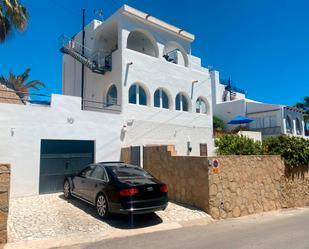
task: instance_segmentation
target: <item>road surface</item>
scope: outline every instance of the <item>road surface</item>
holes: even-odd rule
[[[208,249],[206,248],[215,249],[309,249],[309,208],[276,212],[259,215],[221,221],[202,226],[190,226],[172,230],[157,232],[122,238],[117,238],[91,243],[77,245],[63,248],[78,249],[143,249]]]

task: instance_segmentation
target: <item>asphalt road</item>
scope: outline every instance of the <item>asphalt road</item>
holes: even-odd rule
[[[82,249],[146,249],[183,249],[208,249],[253,249],[257,248],[262,249],[309,249],[309,208],[306,209],[292,210],[280,212],[269,213],[252,217],[245,217],[216,222],[208,225],[200,226],[191,226],[178,229],[139,235],[130,237],[110,239],[97,242],[67,247],[65,248]]]

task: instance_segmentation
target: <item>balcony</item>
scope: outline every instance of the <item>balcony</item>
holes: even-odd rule
[[[112,71],[112,57],[111,53],[107,54],[100,50],[98,51],[94,51],[88,48],[75,40],[75,37],[71,38],[64,35],[59,36],[60,52],[64,53],[69,55],[87,67],[92,70],[92,72],[100,74],[104,74],[108,71]]]
[[[262,136],[279,135],[283,132],[281,132],[281,127],[279,126],[276,126],[272,127],[258,128],[252,129],[252,128],[249,130],[254,131],[258,131],[262,133]]]
[[[229,89],[235,92],[245,94],[245,90],[241,89],[236,87],[235,84],[232,83],[231,85],[228,80],[220,80],[220,84],[224,85],[225,86],[230,86],[231,89]]]
[[[83,102],[83,107],[82,109],[86,111],[105,112],[116,113],[120,113],[121,111],[121,107],[120,105],[113,102],[102,102],[89,100],[83,99],[82,104]]]
[[[176,49],[174,50],[169,52],[163,55],[163,57],[164,57],[166,61],[176,64],[178,64],[178,49]]]

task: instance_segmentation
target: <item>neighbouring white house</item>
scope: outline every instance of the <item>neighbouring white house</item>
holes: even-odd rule
[[[0,103],[0,162],[12,164],[11,196],[22,196],[53,192],[61,190],[64,176],[78,170],[92,162],[120,160],[121,147],[132,146],[132,162],[142,166],[143,157],[141,147],[150,144],[174,144],[179,155],[212,155],[214,151],[212,122],[213,110],[211,75],[207,68],[202,67],[200,58],[191,55],[191,44],[194,39],[194,35],[164,22],[150,15],[125,5],[104,22],[94,20],[85,27],[84,32],[80,31],[73,37],[62,36],[60,40],[63,54],[62,75],[63,95],[52,94],[50,105],[43,105],[35,102],[24,104]]]
[[[249,117],[255,120],[249,124],[248,127],[251,131],[258,131],[262,133],[262,138],[266,138],[270,136],[276,136],[283,134],[291,135],[305,138],[309,138],[305,134],[304,112],[294,107],[285,106],[283,105],[269,104],[256,101],[246,98],[245,91],[239,89],[232,85],[229,85],[225,82],[220,82],[219,77],[219,73],[215,71],[211,72],[212,84],[212,90],[213,96],[212,101],[214,115],[221,119],[226,123],[237,115]],[[227,125],[227,129],[231,129],[236,126],[231,125]]]

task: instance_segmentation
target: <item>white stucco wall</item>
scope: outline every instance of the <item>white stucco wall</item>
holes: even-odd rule
[[[236,116],[240,115],[241,116],[246,116],[246,103],[244,99],[240,100],[236,100],[227,102],[223,102],[215,105],[214,108],[214,115],[221,119],[222,120],[226,123],[232,119]],[[234,125],[226,125],[226,128],[229,130],[236,126]]]
[[[247,131],[239,131],[238,134],[244,136],[248,137],[249,138],[255,140],[253,141],[258,141],[262,142],[262,136],[261,132]]]
[[[177,152],[182,155],[187,155],[187,143],[189,139],[193,148],[190,155],[200,155],[199,146],[200,143],[207,143],[209,153],[213,155],[212,124],[212,112],[211,85],[208,71],[200,71],[171,63],[127,49],[123,49],[122,59],[124,69],[129,62],[134,62],[123,73],[123,115],[125,120],[134,120],[134,125],[128,128],[130,134],[125,141],[126,145],[135,144],[162,144],[170,143],[175,144]],[[136,82],[143,85],[149,95],[149,101],[148,106],[140,106],[128,103],[128,94],[130,86]],[[161,109],[154,107],[153,99],[154,92],[161,87],[170,95],[171,105],[170,110],[165,109]],[[175,101],[176,95],[181,92],[185,93],[188,97],[190,109],[189,112],[181,112],[175,110]],[[201,114],[195,113],[195,104],[198,97],[202,97],[207,100],[208,110],[208,114]],[[192,80],[197,80],[197,83],[192,84]]]
[[[52,95],[52,106],[26,105],[0,104],[0,162],[11,164],[11,196],[21,196],[38,194],[39,186],[40,154],[40,145],[41,139],[95,140],[95,161],[119,160],[121,143],[120,139],[120,135],[122,124],[121,115],[87,111],[81,111],[81,102],[80,98],[58,95]],[[69,118],[74,118],[74,123],[70,124],[67,120]],[[14,134],[11,134],[13,128]]]
[[[191,155],[199,155],[199,143],[208,143],[209,153],[213,154],[212,123],[212,110],[211,83],[208,69],[201,67],[201,59],[191,55],[191,42],[174,33],[169,32],[157,26],[150,25],[145,21],[129,16],[117,13],[100,25],[95,23],[86,27],[86,36],[98,37],[105,34],[106,29],[109,33],[112,22],[114,28],[118,29],[118,50],[113,52],[112,71],[102,75],[92,73],[89,69],[85,69],[85,99],[93,101],[106,102],[106,93],[109,85],[116,84],[118,92],[118,100],[125,123],[129,120],[134,120],[132,127],[128,126],[124,141],[125,145],[137,144],[141,145],[152,143],[174,143],[180,154],[187,155],[187,143],[189,139],[193,147]],[[142,53],[127,49],[127,39],[131,32],[137,30],[143,32],[154,42],[158,53],[157,57],[148,56]],[[80,87],[80,68],[69,56],[64,56],[64,61],[66,72],[64,72],[65,84],[69,90],[64,93],[75,95]],[[130,86],[136,82],[143,84],[149,93],[149,105],[145,107],[128,104],[128,91]],[[180,60],[180,65],[167,62],[163,57],[164,47],[178,45],[186,55],[187,67],[183,66],[184,62]],[[171,98],[171,110],[164,110],[153,107],[153,93],[160,87],[166,90]],[[183,113],[175,110],[175,96],[181,92],[185,93],[188,97],[190,104],[190,113]],[[203,97],[207,102],[208,114],[195,114],[195,103],[198,97]],[[93,49],[99,49],[96,38],[93,40],[86,39],[87,46]],[[137,134],[152,130],[152,126],[161,129],[159,133],[155,131],[148,132],[142,137]],[[178,132],[178,136],[174,136],[180,129],[187,132]],[[133,127],[139,126],[138,133]],[[192,81],[198,81],[193,86]]]

